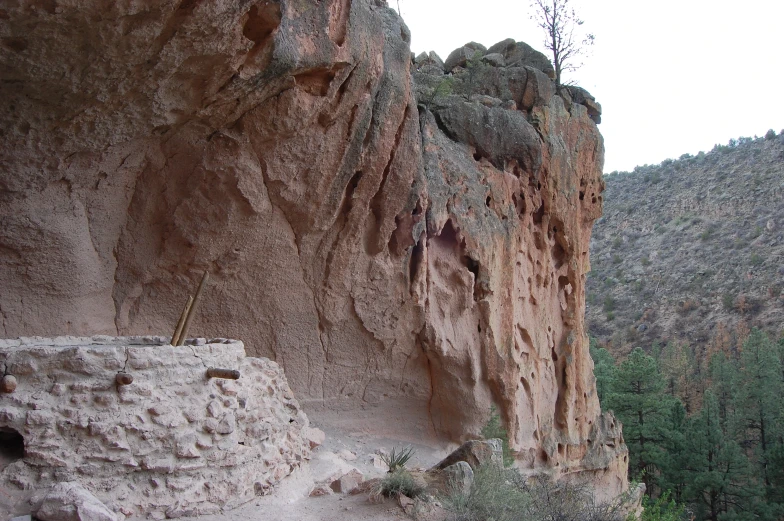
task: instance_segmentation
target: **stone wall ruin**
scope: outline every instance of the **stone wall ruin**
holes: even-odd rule
[[[269,493],[274,485],[309,459],[310,445],[302,436],[309,422],[290,390],[280,365],[266,359],[246,357],[242,341],[196,339],[176,348],[160,337],[115,337],[97,336],[89,338],[67,337],[0,340],[0,363],[7,374],[14,374],[18,384],[13,392],[0,394],[0,430],[18,433],[24,440],[24,457],[7,463],[0,473],[0,482],[6,491],[40,489],[57,482],[77,481],[85,486],[111,509],[126,516],[145,515],[158,518],[211,513],[237,506],[259,495]],[[238,380],[206,377],[208,367],[240,370]],[[131,384],[118,384],[117,374],[131,375]]]

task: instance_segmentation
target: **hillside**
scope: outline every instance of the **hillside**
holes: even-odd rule
[[[760,327],[778,338],[784,323],[784,170],[784,135],[769,131],[764,138],[742,138],[708,152],[665,161],[658,165],[638,167],[632,172],[615,172],[605,176],[604,216],[596,222],[591,243],[592,270],[587,277],[587,321],[589,333],[617,355],[624,355],[637,345],[647,350],[656,342],[662,344],[672,341],[687,343],[698,353],[712,342],[735,343],[735,337],[752,327]]]

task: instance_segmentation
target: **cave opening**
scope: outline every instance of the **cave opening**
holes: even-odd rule
[[[24,438],[19,432],[11,428],[2,426],[0,429],[0,468],[4,468],[9,464],[22,459],[24,456]]]
[[[466,267],[470,272],[474,274],[475,280],[477,280],[479,276],[479,261],[474,259],[467,255],[463,256],[463,261]]]

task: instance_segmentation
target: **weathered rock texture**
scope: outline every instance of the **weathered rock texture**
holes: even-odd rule
[[[23,436],[24,458],[3,467],[0,477],[5,491],[42,488],[54,482],[79,482],[122,515],[150,514],[161,518],[208,513],[230,508],[269,491],[310,456],[310,446],[302,434],[309,421],[295,400],[280,366],[271,360],[246,357],[242,341],[200,339],[175,348],[161,338],[63,337],[53,339],[25,338],[18,341],[0,341],[0,359],[3,369],[15,375],[20,383],[13,393],[0,395],[0,424],[5,430],[12,429]],[[208,367],[239,369],[239,380],[209,379],[204,375]],[[121,370],[134,378],[130,385],[117,385],[115,378]],[[65,517],[50,513],[45,519]]]
[[[250,353],[272,357],[284,367],[293,388],[307,403],[358,410],[362,404],[393,402],[428,413],[431,432],[457,441],[478,433],[495,401],[505,417],[521,467],[603,473],[623,456],[625,448],[602,424],[583,325],[584,287],[591,224],[601,213],[603,143],[594,121],[599,104],[554,87],[546,59],[525,45],[501,41],[483,61],[484,47],[476,45],[445,74],[443,61],[432,53],[422,65],[411,61],[407,26],[381,0],[178,2],[117,3],[85,0],[77,3],[19,1],[2,10],[2,136],[0,140],[0,308],[4,335],[82,333],[142,334],[172,330],[185,294],[206,267],[214,273],[193,332],[245,339]],[[614,469],[612,491],[626,488],[624,472]]]

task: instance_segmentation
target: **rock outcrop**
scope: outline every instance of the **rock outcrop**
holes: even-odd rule
[[[186,294],[206,268],[214,275],[193,333],[243,338],[250,354],[271,357],[284,367],[292,388],[307,406],[357,410],[365,403],[396,403],[425,412],[431,424],[415,426],[456,441],[476,435],[497,403],[521,467],[602,474],[612,494],[626,487],[620,429],[599,411],[584,327],[584,287],[592,222],[602,213],[603,142],[595,124],[600,108],[588,94],[555,87],[548,60],[524,44],[506,41],[488,49],[472,43],[446,67],[434,53],[412,61],[407,26],[382,0],[196,2],[163,0],[141,4],[85,0],[76,4],[23,1],[3,7],[0,162],[0,335],[159,334],[173,329]]]

